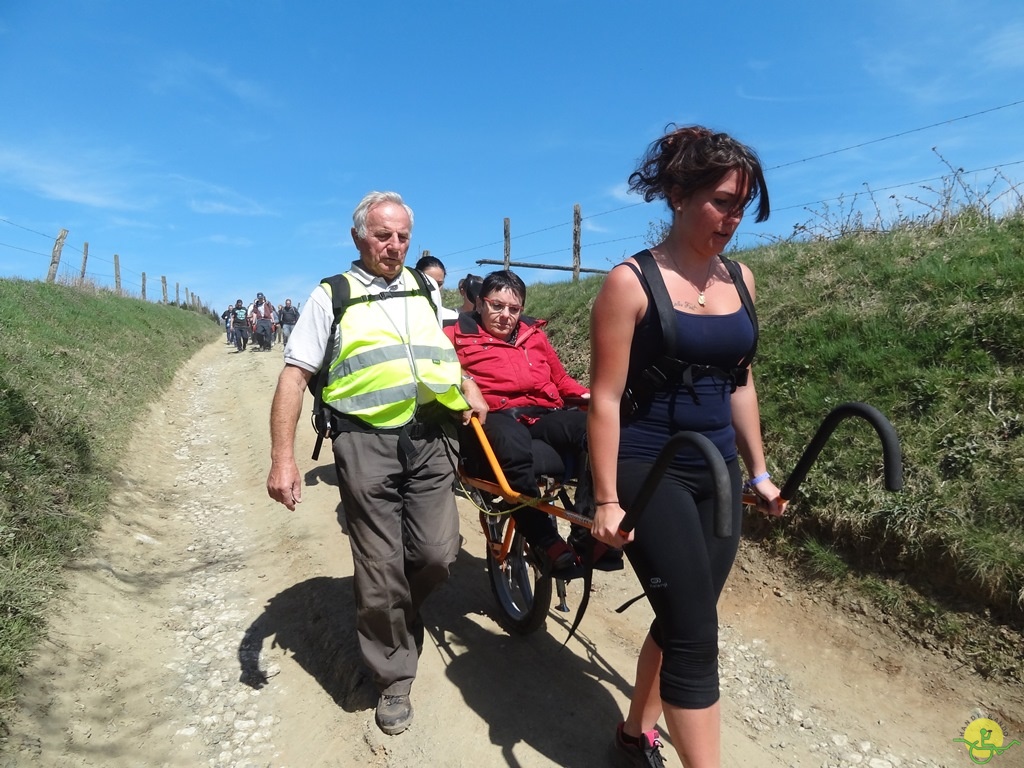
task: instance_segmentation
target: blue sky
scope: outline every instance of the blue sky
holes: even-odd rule
[[[626,194],[626,180],[644,150],[670,122],[703,124],[728,132],[757,149],[767,170],[773,213],[766,224],[744,220],[735,243],[744,248],[791,234],[798,224],[842,217],[853,206],[875,210],[863,193],[870,187],[883,208],[892,194],[911,213],[911,198],[933,199],[949,164],[971,171],[996,167],[1015,184],[1024,177],[1024,3],[1014,0],[861,0],[712,3],[683,1],[413,2],[365,3],[252,0],[106,1],[0,0],[0,275],[42,279],[57,232],[68,229],[63,272],[77,276],[86,242],[95,281],[112,285],[113,254],[119,254],[124,289],[137,292],[144,271],[152,300],[163,274],[216,308],[263,290],[272,300],[303,302],[316,280],[347,267],[355,255],[349,234],[352,208],[369,189],[400,191],[416,212],[411,261],[425,248],[447,264],[450,284],[468,272],[485,273],[476,260],[503,258],[504,218],[510,218],[513,261],[571,264],[573,204],[582,206],[583,267],[607,268],[643,246],[651,222],[665,218],[665,205]],[[977,171],[964,179],[978,189],[1006,190],[994,170]],[[521,269],[526,282],[568,279],[567,273]]]

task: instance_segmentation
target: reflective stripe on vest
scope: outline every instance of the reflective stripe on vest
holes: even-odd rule
[[[339,326],[334,358],[323,394],[323,402],[341,413],[357,417],[374,427],[387,428],[402,426],[412,420],[416,410],[419,385],[433,393],[436,400],[451,410],[460,411],[470,408],[459,390],[461,370],[455,350],[442,330],[428,300],[417,296],[405,300],[406,332],[418,343],[408,345],[388,318],[380,301],[357,301],[344,309]],[[364,285],[346,273],[351,298],[369,295]],[[412,275],[404,275],[405,285],[414,284]],[[331,286],[323,284],[329,294]]]

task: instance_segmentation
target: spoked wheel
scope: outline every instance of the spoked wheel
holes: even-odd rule
[[[519,532],[515,531],[509,552],[503,563],[499,563],[495,555],[495,549],[499,549],[503,541],[508,523],[508,516],[489,514],[482,511],[480,517],[487,536],[486,560],[492,591],[496,599],[499,611],[499,621],[507,630],[520,634],[527,634],[539,629],[544,623],[552,600],[552,576],[543,576],[530,557],[528,544]],[[489,505],[485,502],[480,508],[487,509]]]

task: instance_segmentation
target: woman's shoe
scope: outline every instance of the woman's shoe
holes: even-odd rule
[[[577,555],[571,546],[558,536],[554,536],[530,547],[538,557],[543,573],[557,576],[559,572],[575,569],[577,564]]]
[[[619,724],[616,731],[615,746],[618,752],[623,757],[622,765],[636,766],[638,768],[665,768],[665,764],[660,752],[662,745],[659,734],[656,730],[646,731],[636,740],[623,733],[624,722]]]

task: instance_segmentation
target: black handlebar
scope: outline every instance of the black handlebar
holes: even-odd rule
[[[785,501],[791,500],[830,436],[838,424],[846,418],[858,416],[868,421],[874,428],[882,442],[885,483],[886,488],[891,491],[900,491],[903,486],[901,448],[894,428],[884,415],[872,406],[859,402],[852,402],[839,405],[830,412],[805,450],[798,463],[781,490],[781,498]]]
[[[632,531],[665,472],[683,445],[688,443],[701,452],[712,474],[715,494],[714,529],[716,537],[727,538],[732,535],[731,485],[727,467],[719,451],[709,439],[700,433],[684,431],[672,436],[662,448],[643,483],[640,491],[623,520],[621,528],[624,532]],[[885,416],[872,406],[859,402],[851,402],[837,406],[827,415],[780,492],[781,501],[786,502],[792,499],[827,441],[840,422],[854,416],[865,419],[873,426],[882,443],[885,486],[889,491],[900,491],[903,486],[901,447],[895,429]]]
[[[714,511],[714,527],[715,535],[720,538],[729,538],[732,534],[732,501],[731,484],[727,466],[717,447],[706,437],[700,433],[689,431],[682,431],[673,435],[662,448],[642,484],[641,489],[622,522],[621,531],[628,532],[632,530],[650,499],[658,483],[683,445],[687,442],[699,450],[705,459],[712,474],[714,485],[715,506]]]

